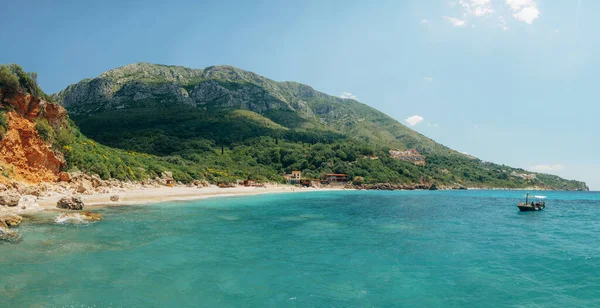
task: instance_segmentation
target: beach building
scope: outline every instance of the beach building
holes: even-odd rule
[[[286,181],[290,184],[300,184],[302,179],[302,172],[297,170],[293,170],[291,174],[285,174]]]
[[[346,174],[327,174],[326,177],[326,182],[330,184],[343,183],[347,183],[349,179],[349,176]]]

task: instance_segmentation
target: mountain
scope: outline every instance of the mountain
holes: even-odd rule
[[[230,66],[214,66],[203,69],[192,69],[181,67],[138,63],[111,70],[94,79],[87,79],[60,92],[55,98],[65,106],[76,121],[81,124],[84,131],[88,131],[101,141],[112,142],[113,138],[108,132],[97,136],[95,126],[104,126],[105,121],[114,118],[117,130],[122,123],[119,119],[123,116],[123,109],[127,110],[127,117],[138,117],[147,121],[146,111],[159,110],[164,113],[159,120],[174,113],[176,121],[191,119],[197,131],[211,134],[209,138],[226,142],[243,139],[257,134],[254,130],[242,131],[232,131],[215,134],[216,128],[197,127],[197,117],[201,117],[213,125],[230,124],[228,117],[236,118],[233,122],[243,125],[258,124],[263,130],[259,134],[277,135],[291,129],[309,132],[342,134],[355,136],[371,143],[400,148],[419,146],[425,151],[449,152],[446,148],[397,122],[388,116],[368,106],[353,100],[339,98],[319,92],[308,86],[293,82],[276,82],[255,74]],[[145,121],[127,129],[142,130],[148,127]],[[216,113],[224,117],[214,120],[208,116]],[[171,126],[174,121],[160,121]],[[188,111],[194,115],[184,116]]]
[[[135,153],[146,153],[194,171],[183,171],[178,175],[182,180],[198,178],[214,181],[250,178],[280,181],[283,173],[296,169],[302,170],[307,177],[322,178],[327,172],[346,173],[359,182],[374,183],[421,183],[451,186],[502,187],[532,187],[552,189],[587,189],[585,183],[565,180],[553,175],[540,174],[486,162],[457,152],[410,129],[381,112],[358,101],[331,96],[297,82],[277,82],[253,73],[230,66],[215,66],[199,69],[143,63],[137,63],[110,70],[96,78],[83,80],[52,96],[67,109],[71,117],[84,134],[103,144]]]

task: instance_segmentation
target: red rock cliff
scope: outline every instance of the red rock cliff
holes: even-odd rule
[[[40,136],[35,126],[35,121],[39,118],[45,118],[56,129],[66,124],[66,110],[60,105],[35,98],[28,94],[17,94],[14,98],[6,99],[0,103],[10,110],[6,114],[8,129],[4,137],[0,142],[0,166],[4,174],[9,174],[9,179],[35,183],[56,181],[59,172],[66,165],[62,153],[53,150],[50,144],[46,143]],[[0,174],[0,182],[9,180]]]

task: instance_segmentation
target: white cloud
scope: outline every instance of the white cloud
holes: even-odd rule
[[[433,78],[431,77],[425,77],[423,78],[425,81],[432,82],[433,80]]]
[[[540,12],[534,0],[506,0],[506,4],[509,5],[513,12],[513,17],[518,20],[522,21],[529,24],[532,24],[534,20],[538,18],[540,14]]]
[[[422,24],[428,23],[428,19],[423,19],[419,22]]]
[[[511,8],[513,10],[519,10],[525,7],[531,6],[535,6],[535,4],[533,0],[506,0],[506,4],[508,4]]]
[[[541,172],[551,172],[558,171],[564,169],[564,166],[560,164],[538,164],[540,165],[535,165],[530,167],[530,168],[532,171]]]
[[[485,16],[493,13],[495,11],[491,7],[491,0],[459,0],[459,4],[463,7],[464,12],[463,16],[473,15],[479,17]]]
[[[507,31],[509,29],[507,25],[506,20],[505,21],[504,17],[500,16],[498,18],[499,22],[499,26],[502,30]]]
[[[452,17],[444,16],[444,19],[451,23],[453,26],[457,27],[461,27],[465,25],[466,23],[466,21],[456,18]]]
[[[357,97],[353,94],[349,92],[344,92],[340,94],[340,98],[345,99],[350,99],[357,100]]]
[[[414,126],[422,122],[424,119],[422,116],[418,115],[414,115],[404,120],[407,122],[409,126]]]

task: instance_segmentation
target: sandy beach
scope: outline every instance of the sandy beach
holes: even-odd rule
[[[171,187],[164,186],[158,187],[142,187],[130,189],[124,189],[120,191],[114,191],[110,193],[97,193],[92,195],[80,194],[71,195],[80,197],[88,210],[99,207],[106,206],[111,206],[134,205],[156,203],[171,201],[195,200],[216,197],[239,196],[274,193],[310,192],[332,190],[341,190],[334,188],[300,188],[289,185],[273,185],[265,187],[244,187],[220,188],[214,185],[200,188],[179,186]],[[55,194],[50,196],[40,197],[37,202],[40,206],[36,210],[51,210],[56,209],[56,205],[58,200],[66,195],[62,194]],[[121,199],[115,202],[109,199],[114,195],[118,195]]]

